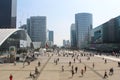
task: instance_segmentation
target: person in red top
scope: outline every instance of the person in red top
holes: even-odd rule
[[[10,74],[9,79],[12,80],[13,80],[13,78],[12,74]]]

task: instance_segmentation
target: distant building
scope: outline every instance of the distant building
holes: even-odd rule
[[[65,48],[66,44],[66,40],[63,40],[63,45]]]
[[[54,44],[54,32],[50,30],[48,30],[48,35],[47,36],[48,40],[47,38],[47,43],[45,43],[49,46],[47,47],[52,47]]]
[[[27,25],[25,24],[19,27],[21,29],[27,30]]]
[[[54,44],[54,32],[53,31],[49,31],[48,36],[49,34],[49,41],[53,42]]]
[[[68,48],[69,46],[70,48],[70,41],[69,40],[65,41],[68,43],[66,43]]]
[[[77,46],[76,37],[76,33],[75,24],[72,24],[71,27],[71,31],[70,35],[71,39],[71,48],[76,48]]]
[[[89,42],[89,38],[90,32],[92,29],[92,14],[88,13],[77,13],[79,14],[75,14],[75,20],[76,32],[77,46],[79,48],[85,48]]]
[[[68,48],[70,48],[70,41],[68,40],[63,40],[63,47]]]
[[[33,42],[41,42],[41,47],[45,47],[46,41],[46,17],[44,16],[33,16],[28,19],[27,20],[27,31],[31,38]]]
[[[0,28],[16,28],[16,14],[17,4],[17,0],[0,0]]]

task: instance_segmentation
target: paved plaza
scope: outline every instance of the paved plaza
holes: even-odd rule
[[[0,64],[0,80],[9,80],[9,77],[11,73],[13,76],[13,80],[120,80],[120,67],[118,67],[118,63],[116,58],[115,57],[107,56],[109,57],[103,56],[97,56],[99,55],[91,56],[89,61],[87,56],[79,56],[77,60],[75,57],[75,62],[71,55],[67,56],[58,56],[58,54],[53,53],[48,53],[45,55],[41,55],[34,61],[30,63],[30,65],[29,66],[26,62],[24,65],[24,67],[22,62],[20,62],[15,65],[12,63]],[[29,76],[30,72],[33,74],[35,73],[35,67],[37,67],[39,72],[40,72],[36,78],[32,78]],[[78,67],[78,72],[76,73],[72,76],[71,69],[72,64],[74,66],[73,70],[76,67]],[[109,69],[112,68],[112,66],[114,70],[114,74],[110,76],[109,73]],[[84,70],[84,74],[82,77],[81,73],[81,69],[85,70],[84,69],[85,65],[86,67],[86,73]],[[107,72],[108,76],[108,78],[103,78],[104,76],[105,71]],[[40,67],[38,67],[38,61],[42,62]],[[59,57],[59,62],[58,60],[57,65],[54,61],[58,59]],[[62,66],[64,66],[64,71],[62,71]],[[71,66],[69,66],[69,62],[71,61]],[[81,63],[80,64],[79,59],[81,59]],[[107,61],[107,63],[105,63],[105,58]],[[94,64],[94,69],[93,66],[93,62]],[[113,60],[114,58],[116,60]],[[51,55],[53,54],[53,56]],[[112,57],[113,59],[111,59]],[[47,55],[48,54],[50,55]]]

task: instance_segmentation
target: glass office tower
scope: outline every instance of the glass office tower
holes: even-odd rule
[[[77,46],[78,48],[82,48],[86,47],[89,42],[89,38],[90,32],[92,29],[92,14],[88,13],[79,13],[75,14],[75,20],[76,32]]]
[[[17,4],[17,0],[0,0],[0,28],[16,28],[16,12]]]

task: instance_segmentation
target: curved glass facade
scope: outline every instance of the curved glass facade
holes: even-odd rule
[[[16,49],[19,49],[20,47],[20,40],[22,40],[26,41],[27,40],[27,36],[25,31],[23,30],[19,30],[15,32],[11,35],[4,41],[0,47],[0,52],[10,51],[9,50],[9,48],[12,46],[16,47]]]

